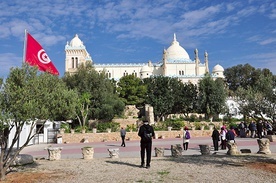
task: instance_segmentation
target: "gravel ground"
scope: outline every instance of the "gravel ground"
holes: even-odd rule
[[[33,182],[48,183],[56,182],[63,183],[83,183],[106,182],[118,182],[122,183],[137,182],[185,182],[224,182],[224,183],[231,182],[264,182],[269,183],[275,182],[276,178],[276,155],[244,155],[238,156],[216,155],[203,156],[199,155],[189,155],[176,158],[170,157],[152,157],[151,169],[139,168],[140,162],[140,158],[120,158],[116,159],[106,158],[102,158],[89,160],[79,159],[63,159],[58,161],[40,160],[36,160],[35,165],[29,165],[22,170],[25,172],[40,173],[44,173]]]

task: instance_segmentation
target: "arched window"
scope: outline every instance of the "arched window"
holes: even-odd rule
[[[77,69],[79,65],[78,62],[78,58],[76,56],[75,61],[76,59],[75,63]]]
[[[182,71],[182,75],[184,75],[184,71]]]
[[[74,68],[74,57],[70,58],[72,59],[72,68]]]

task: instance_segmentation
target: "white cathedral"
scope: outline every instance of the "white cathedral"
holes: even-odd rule
[[[198,83],[199,79],[203,78],[206,73],[209,73],[209,69],[208,64],[209,64],[207,51],[204,54],[204,63],[200,62],[197,49],[194,50],[195,56],[194,60],[191,60],[188,53],[186,51],[179,43],[176,38],[175,33],[171,44],[168,48],[163,50],[162,62],[153,63],[149,60],[147,63],[133,64],[129,64],[124,63],[118,64],[98,64],[94,63],[90,55],[87,51],[83,43],[77,35],[69,42],[66,43],[65,50],[66,57],[65,60],[65,72],[74,73],[78,67],[78,65],[89,61],[92,63],[96,71],[101,72],[105,71],[107,78],[113,78],[118,81],[121,77],[132,74],[141,79],[156,75],[161,75],[169,77],[175,77],[180,79],[184,83],[190,82],[194,84]],[[224,69],[221,65],[216,65],[213,69],[211,75],[213,79],[220,78],[224,78]]]

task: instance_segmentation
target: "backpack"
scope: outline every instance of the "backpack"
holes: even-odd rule
[[[145,141],[151,141],[152,139],[152,133],[148,130],[145,128],[143,136]]]
[[[185,134],[185,139],[190,139],[190,134],[187,130]]]

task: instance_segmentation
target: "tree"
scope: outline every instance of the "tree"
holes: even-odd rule
[[[217,115],[222,112],[225,107],[226,94],[226,90],[224,86],[224,83],[222,79],[217,79],[214,81],[211,77],[210,75],[206,75],[204,78],[199,81],[199,86],[198,105],[198,109],[199,113],[205,113],[206,118],[214,117],[212,116]]]
[[[256,69],[250,65],[248,64],[244,64],[246,65],[239,64],[239,65],[229,68],[225,69],[224,74],[230,91],[234,92],[230,95],[234,95],[238,88],[241,87],[245,89],[248,89],[249,87],[253,87],[259,79],[261,75],[268,76],[272,76],[273,74],[268,70],[270,69],[266,69],[260,70],[262,69]]]
[[[267,76],[263,74],[259,77],[259,79],[254,86],[251,86],[247,89],[241,88],[243,87],[238,88],[237,92],[239,107],[241,111],[244,115],[252,118],[256,120],[260,119],[265,120],[270,119],[275,122],[276,118],[276,86],[275,81],[273,76]]]
[[[80,127],[84,130],[87,125],[87,119],[89,111],[89,108],[91,101],[90,99],[91,97],[90,93],[84,92],[86,93],[82,93],[80,97],[78,99],[75,112],[78,120],[79,122]]]
[[[133,75],[128,75],[121,78],[118,83],[117,91],[119,95],[120,98],[122,98],[126,105],[132,105],[143,106],[147,90],[141,79]]]
[[[231,96],[236,96],[240,107],[240,111],[244,114],[245,117],[250,117],[254,119],[263,119],[267,118],[274,119],[276,118],[275,114],[275,90],[276,76],[272,74],[269,69],[256,69],[248,64],[243,65],[238,65],[231,68],[226,69],[224,73],[226,80],[231,91]]]
[[[177,86],[174,91],[174,95],[175,97],[174,101],[175,101],[173,109],[173,113],[181,113],[185,115],[186,116],[188,116],[189,113],[196,112],[197,91],[197,86],[191,83],[184,83],[184,85],[181,81],[178,86],[179,86],[179,91],[176,90]]]
[[[89,109],[87,116],[88,119],[92,119],[109,120],[113,119],[115,115],[120,115],[124,108],[124,103],[122,102],[114,91],[114,86],[112,82],[105,76],[105,72],[98,73],[93,67],[91,63],[87,63],[85,64],[81,64],[76,72],[77,73],[72,74],[66,73],[62,80],[67,84],[67,86],[71,89],[77,90],[79,98],[85,93],[89,94],[90,98]],[[104,115],[107,109],[109,109],[109,115]]]
[[[154,110],[154,114],[157,122],[159,122],[162,117],[166,118],[170,113],[171,115],[174,104],[174,87],[173,87],[175,83],[179,83],[177,78],[173,78],[161,76],[157,76],[153,77],[144,79],[145,84],[146,82],[147,88],[147,96],[146,103],[151,105],[152,106]]]
[[[52,120],[61,119],[65,119],[71,115],[71,109],[75,102],[73,99],[76,98],[76,93],[67,89],[66,85],[56,76],[51,75],[47,73],[38,74],[36,67],[31,67],[27,65],[23,65],[23,67],[12,69],[1,90],[0,91],[0,107],[1,111],[0,116],[1,116],[0,123],[0,133],[1,137],[0,141],[1,145],[0,168],[0,177],[2,181],[5,177],[7,171],[11,164],[24,147],[26,147],[32,138],[36,135],[36,131],[35,131],[37,119],[45,120],[48,119]],[[30,126],[30,132],[22,146],[13,151],[17,141],[19,140],[21,131],[27,122]],[[14,129],[15,132],[10,145],[8,144],[8,140],[10,133]]]

